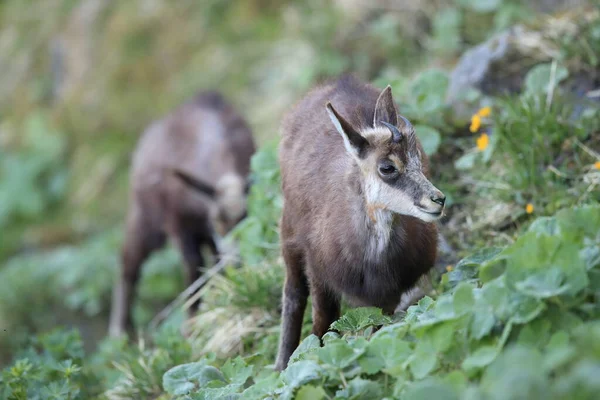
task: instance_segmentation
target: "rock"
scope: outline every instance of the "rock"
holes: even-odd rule
[[[464,103],[465,96],[474,90],[478,90],[484,95],[494,95],[521,92],[526,74],[536,64],[561,58],[560,38],[565,37],[577,37],[585,22],[598,17],[598,11],[582,8],[557,16],[547,16],[530,27],[518,25],[496,35],[487,41],[469,50],[462,55],[451,73],[449,87],[446,100],[452,106],[455,116],[458,120],[470,118],[473,107]]]
[[[559,55],[558,50],[553,44],[543,37],[542,33],[529,30],[522,26],[516,26],[493,37],[487,41],[469,50],[462,55],[451,74],[449,87],[446,100],[451,103],[462,98],[469,90],[476,89],[486,94],[492,94],[516,92],[520,90],[526,73],[532,66],[540,62],[547,61]]]

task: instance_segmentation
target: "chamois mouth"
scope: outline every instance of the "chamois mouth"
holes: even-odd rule
[[[429,215],[435,218],[439,218],[442,216],[443,212],[443,208],[438,211],[430,211],[421,206],[417,205],[416,204],[417,209],[425,214]]]

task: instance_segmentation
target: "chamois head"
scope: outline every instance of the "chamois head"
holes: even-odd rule
[[[425,177],[422,168],[422,156],[413,127],[409,121],[397,113],[390,85],[380,93],[376,103],[372,126],[366,129],[353,126],[336,111],[331,103],[327,103],[326,109],[332,122],[343,139],[345,148],[356,163],[361,171],[367,206],[371,210],[379,208],[388,210],[394,213],[415,217],[427,222],[433,221],[441,217],[446,196]]]
[[[222,176],[214,186],[179,169],[173,169],[174,175],[180,179],[191,188],[200,193],[206,196],[211,200],[209,203],[212,222],[215,230],[219,235],[223,236],[242,220],[246,217],[246,203],[251,183],[250,179],[245,180],[238,175],[233,173],[229,173]]]

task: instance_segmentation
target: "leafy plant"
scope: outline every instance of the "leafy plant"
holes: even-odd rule
[[[507,97],[496,99],[492,116],[493,124],[485,134],[486,142],[480,149],[468,152],[454,163],[458,169],[468,169],[485,164],[491,164],[493,172],[488,169],[479,169],[474,175],[495,182],[500,189],[497,193],[504,198],[523,205],[534,200],[540,206],[548,205],[551,212],[576,201],[584,192],[585,183],[583,179],[587,155],[581,151],[581,143],[589,139],[593,133],[600,130],[600,109],[596,105],[579,101],[564,91],[559,84],[568,77],[568,71],[556,63],[538,65],[531,69],[525,78],[523,93],[517,97]],[[576,195],[571,198],[558,193],[568,189]],[[569,158],[564,154],[581,153]]]
[[[349,333],[343,337],[330,333],[325,336],[323,348],[315,336],[306,337],[292,357],[288,368],[279,375],[255,373],[242,359],[228,361],[220,370],[202,361],[173,368],[164,377],[165,387],[173,395],[186,395],[202,399],[218,396],[249,399],[279,398],[286,399],[308,396],[346,399],[396,397],[420,399],[424,396],[443,396],[435,398],[522,398],[523,393],[536,397],[563,399],[575,393],[582,399],[593,398],[597,385],[596,380],[582,378],[600,368],[600,353],[592,351],[586,345],[598,333],[599,301],[597,296],[600,272],[600,205],[560,211],[555,217],[540,219],[510,247],[484,250],[460,263],[444,280],[447,290],[435,300],[426,297],[408,310],[403,320],[394,322],[382,316],[380,310],[367,308],[351,310],[331,327]],[[366,328],[384,323],[386,326],[372,335]],[[232,362],[236,365],[235,381],[227,372],[232,369]],[[250,386],[243,385],[251,376],[258,376]]]
[[[15,400],[38,399],[86,399],[99,394],[100,386],[96,377],[82,369],[84,354],[82,341],[78,331],[56,330],[49,333],[32,338],[29,347],[18,355],[13,363],[4,369],[0,378],[0,394],[4,399]]]

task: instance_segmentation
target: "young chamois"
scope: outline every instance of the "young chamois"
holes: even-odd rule
[[[354,306],[378,306],[387,314],[393,313],[403,293],[410,289],[433,266],[436,257],[437,229],[433,221],[441,217],[446,197],[428,180],[429,172],[428,160],[410,122],[399,115],[389,85],[382,92],[347,75],[335,83],[319,87],[308,94],[284,120],[279,154],[280,158],[284,204],[281,222],[281,239],[282,253],[286,266],[286,277],[283,292],[282,328],[276,369],[283,370],[299,343],[303,316],[309,292],[312,296],[313,333],[321,338],[340,314],[340,301],[342,294]]]
[[[200,276],[200,268],[205,264],[199,248],[206,244],[217,258],[218,246],[215,238],[226,233],[245,216],[250,159],[255,150],[251,130],[245,121],[218,92],[203,92],[163,119],[153,123],[144,131],[133,156],[130,184],[130,201],[126,224],[125,242],[122,251],[122,267],[114,290],[109,332],[113,337],[132,328],[131,311],[136,282],[139,278],[142,264],[153,251],[163,246],[167,236],[171,237],[182,255],[187,269],[187,283],[190,284]],[[191,312],[198,307],[197,303],[190,308]]]

